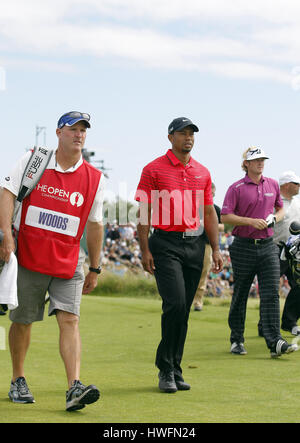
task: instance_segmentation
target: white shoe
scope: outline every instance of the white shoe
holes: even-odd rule
[[[247,353],[247,351],[246,351],[243,343],[238,343],[234,342],[231,347],[230,352],[233,354],[242,355],[246,355]]]
[[[296,336],[300,335],[300,327],[296,325],[296,326],[293,327],[291,331],[291,334]]]

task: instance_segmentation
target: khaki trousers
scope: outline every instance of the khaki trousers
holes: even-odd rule
[[[196,293],[193,302],[194,307],[198,307],[198,308],[202,309],[204,296],[206,289],[207,279],[212,263],[212,250],[210,244],[206,244],[205,248],[205,252],[204,256],[202,273]]]

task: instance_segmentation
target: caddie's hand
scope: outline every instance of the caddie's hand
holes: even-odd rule
[[[147,252],[142,253],[142,263],[143,269],[153,275],[154,273],[155,268],[154,261],[153,257],[150,251],[145,251]]]
[[[0,259],[5,261],[7,263],[9,262],[10,256],[13,251],[14,254],[16,247],[15,242],[13,237],[11,233],[9,232],[10,233],[5,233],[4,237],[1,243],[0,244]]]
[[[267,228],[268,226],[267,222],[263,219],[252,219],[252,224],[251,222],[252,227],[253,227],[258,230],[262,230]]]
[[[213,251],[212,256],[213,259],[212,272],[217,274],[221,272],[223,268],[223,259],[221,254],[219,250],[215,251]]]
[[[86,275],[82,293],[84,294],[88,294],[93,291],[96,287],[98,283],[98,274],[94,272],[88,272],[88,274]]]

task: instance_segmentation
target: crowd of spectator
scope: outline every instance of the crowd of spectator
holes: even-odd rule
[[[143,268],[141,262],[141,253],[137,236],[136,225],[133,223],[129,223],[125,225],[118,225],[116,222],[111,224],[108,223],[105,227],[104,236],[104,243],[102,261],[102,266],[114,272],[122,274],[126,272],[129,269],[134,272],[143,272]]]
[[[105,225],[103,254],[102,259],[102,266],[111,271],[121,275],[129,271],[136,273],[144,273],[141,261],[141,253],[137,236],[136,224],[130,223],[123,225],[118,225],[116,221],[114,223]],[[224,264],[223,271],[216,275],[210,270],[207,281],[206,296],[211,297],[224,297],[232,295],[233,287],[233,275],[229,251],[229,248],[234,238],[230,232],[221,232],[219,235],[219,242]],[[284,275],[280,280],[280,295],[285,298],[290,288],[287,280]],[[250,298],[259,298],[259,291],[257,278],[255,277],[249,293]]]

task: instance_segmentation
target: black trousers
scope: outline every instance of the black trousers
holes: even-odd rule
[[[175,233],[166,233],[159,231],[155,231],[149,239],[149,247],[154,259],[155,267],[155,276],[159,293],[162,299],[161,336],[161,340],[157,349],[155,365],[162,371],[176,371],[183,372],[180,365],[182,359],[188,326],[188,321],[190,309],[197,289],[201,274],[205,248],[205,241],[200,237],[191,237],[181,238]]]
[[[236,238],[230,247],[230,255],[233,269],[234,285],[234,291],[231,303],[228,321],[231,331],[230,343],[239,342],[244,342],[244,334],[246,314],[246,309],[249,291],[255,275],[257,275],[259,287],[260,299],[260,321],[264,338],[269,349],[281,338],[280,331],[280,315],[279,292],[280,267],[279,256],[279,248],[273,241],[256,245],[248,243]]]
[[[291,289],[288,294],[285,302],[283,311],[281,324],[283,329],[291,330],[295,326],[297,325],[297,322],[300,317],[300,288],[295,282],[290,269],[287,261],[281,261],[281,275],[285,274],[288,280]]]

